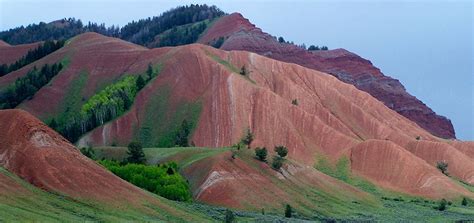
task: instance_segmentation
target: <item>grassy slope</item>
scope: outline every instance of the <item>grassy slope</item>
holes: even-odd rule
[[[370,199],[365,203],[351,202],[349,198],[344,199],[345,195],[343,191],[339,195],[329,194],[327,192],[318,190],[302,183],[301,186],[290,183],[284,182],[275,177],[272,180],[278,187],[286,191],[294,197],[299,203],[293,207],[308,218],[315,220],[322,220],[327,218],[338,219],[390,221],[398,221],[401,219],[418,222],[428,221],[433,222],[443,222],[457,220],[474,220],[474,206],[465,207],[460,205],[460,201],[456,201],[449,207],[447,211],[441,212],[434,209],[438,202],[436,202],[383,190],[369,183],[362,179],[345,172],[344,162],[342,161],[335,173],[334,177],[338,178],[342,175],[342,180],[372,194],[375,199],[375,203],[371,203]],[[189,147],[185,148],[144,148],[149,164],[153,164],[160,163],[172,160],[177,162],[181,168],[191,167],[194,162],[215,156],[229,150],[228,148],[215,149],[209,148],[198,148]],[[103,147],[101,148],[96,148],[96,153],[99,158],[112,158],[120,160],[126,156],[126,148],[122,147]],[[253,157],[253,151],[244,150],[237,153],[237,157],[245,162],[253,168],[267,175],[271,175],[260,168],[258,162]],[[255,212],[252,215],[244,211],[246,218],[258,218],[262,216]],[[266,210],[266,212],[281,215],[282,210]],[[249,206],[248,210],[258,211]],[[188,179],[192,185],[194,179]],[[204,207],[208,211],[209,207]]]
[[[169,201],[165,199],[156,197],[171,208],[171,214],[170,209],[164,210],[146,203],[142,209],[130,208],[125,208],[118,209],[110,205],[84,201],[79,201],[60,195],[44,191],[33,186],[0,167],[0,178],[2,182],[0,186],[0,221],[33,221],[56,222],[62,222],[67,219],[69,221],[104,221],[108,222],[127,221],[159,221],[163,220],[172,221],[191,221],[193,220],[206,221],[210,220],[202,214],[180,203]]]

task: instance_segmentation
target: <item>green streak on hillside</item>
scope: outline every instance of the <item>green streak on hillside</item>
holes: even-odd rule
[[[253,84],[256,84],[256,82],[248,77],[248,73],[247,75],[241,75],[240,72],[241,71],[240,69],[236,67],[228,61],[223,59],[216,55],[206,50],[205,51],[206,55],[210,57],[212,59],[220,64],[224,65],[227,69],[241,77],[245,79]]]
[[[88,73],[86,70],[82,70],[72,81],[69,87],[66,91],[65,96],[63,100],[63,105],[57,119],[57,123],[64,123],[71,117],[77,114],[85,100],[83,97],[83,90],[87,82],[88,77]]]
[[[175,105],[175,108],[171,108],[172,104],[170,100],[170,89],[164,86],[156,90],[150,97],[150,100],[145,108],[143,120],[136,136],[139,141],[146,147],[171,147],[175,146],[176,133],[179,131],[180,126],[184,119],[186,119],[190,126],[191,133],[189,138],[191,138],[194,130],[198,123],[202,108],[201,102],[197,101],[193,102],[186,102],[182,101]]]

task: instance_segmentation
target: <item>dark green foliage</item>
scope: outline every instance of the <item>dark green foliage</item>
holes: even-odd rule
[[[189,145],[188,139],[191,131],[191,127],[189,123],[188,123],[186,119],[184,119],[181,124],[181,125],[176,134],[175,144],[178,146],[183,147],[188,147]]]
[[[0,77],[8,73],[19,69],[55,51],[60,48],[64,45],[64,41],[46,41],[35,49],[31,50],[29,50],[27,54],[14,63],[9,65],[3,64],[0,68]]]
[[[322,45],[321,50],[328,50],[328,47],[327,46],[323,46]]]
[[[293,99],[292,102],[293,105],[298,105],[298,100],[297,99]]]
[[[148,81],[152,79],[153,77],[153,72],[154,74],[153,69],[151,62],[150,64],[149,62],[146,73],[147,75]]]
[[[278,40],[280,43],[286,43],[286,42],[283,37],[279,37]]]
[[[268,153],[266,148],[264,146],[263,148],[257,147],[255,150],[255,152],[257,159],[261,161],[266,162],[267,155]]]
[[[420,140],[421,138],[422,137],[418,136],[417,135],[416,140]]]
[[[129,142],[127,154],[128,156],[126,160],[127,164],[128,163],[142,164],[146,162],[145,154],[144,154],[142,146],[140,142],[131,142],[130,144]]]
[[[250,148],[250,145],[254,138],[254,136],[250,129],[247,129],[245,136],[241,139],[241,142],[245,145],[247,145],[247,148]]]
[[[448,175],[448,163],[444,161],[439,161],[438,163],[437,161],[437,166],[436,166],[443,174]]]
[[[236,218],[235,220],[235,216],[234,214],[231,210],[227,209],[226,208],[225,214],[225,218],[224,222],[227,223],[231,223],[235,222]]]
[[[39,70],[35,67],[31,70],[24,76],[19,78],[3,92],[1,92],[0,97],[0,108],[14,108],[18,105],[23,101],[30,98],[41,88],[45,85],[55,76],[59,73],[62,68],[62,64],[52,64],[54,65],[45,64]]]
[[[153,43],[146,46],[150,47],[176,46],[194,43],[197,41],[200,35],[207,27],[206,22],[201,22],[195,25],[190,25],[183,27],[175,27],[165,32],[160,36],[158,44]]]
[[[95,151],[91,148],[93,147],[84,147],[80,149],[80,152],[87,157],[94,160],[95,158]]]
[[[136,80],[136,85],[137,91],[141,90],[145,85],[146,83],[142,76],[140,74]]]
[[[273,159],[272,164],[272,168],[276,169],[274,170],[278,170],[282,167],[284,160],[285,159],[279,156],[274,156]]]
[[[310,45],[310,47],[308,47],[308,51],[313,51],[324,50],[328,50],[328,47],[326,46],[321,46],[321,47],[313,45]]]
[[[288,204],[286,204],[285,209],[285,217],[290,218],[292,217],[292,211],[293,213],[292,207]]]
[[[225,40],[225,38],[224,37],[220,37],[216,40],[213,40],[213,41],[210,45],[215,48],[220,48],[224,42]]]
[[[436,209],[440,211],[443,211],[447,209],[448,202],[444,199],[442,199],[439,203],[438,207]]]
[[[174,173],[174,169],[170,166],[169,166],[166,172],[168,175],[173,175]]]
[[[75,142],[83,134],[117,117],[130,108],[139,89],[137,85],[142,85],[138,79],[142,77],[128,76],[118,82],[108,86],[106,88],[90,98],[82,107],[79,113],[71,117],[66,121],[60,124],[58,131],[71,142]],[[146,80],[145,82],[142,86],[146,85]]]
[[[57,129],[58,125],[55,119],[53,118],[48,125],[49,127],[55,130]]]
[[[118,162],[106,160],[101,160],[99,163],[121,178],[139,187],[169,199],[179,201],[187,201],[191,200],[191,194],[185,178],[178,173],[176,164],[172,163],[155,166],[151,166],[140,164],[135,164],[129,163],[121,166]],[[172,171],[168,171],[169,167],[173,170],[173,174],[168,174]]]
[[[282,158],[284,158],[288,153],[288,149],[284,146],[280,146],[282,145],[278,146],[275,146],[274,151]]]
[[[248,74],[248,72],[245,65],[244,64],[241,68],[240,72],[239,73],[244,76]]]
[[[468,205],[468,201],[466,197],[463,197],[461,204],[461,205],[466,206]]]

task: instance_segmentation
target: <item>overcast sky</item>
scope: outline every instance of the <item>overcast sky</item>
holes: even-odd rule
[[[111,25],[123,25],[130,21],[157,15],[173,7],[189,3],[205,3],[217,6],[226,12],[240,12],[252,22],[270,34],[283,37],[298,44],[303,43],[321,45],[326,45],[330,48],[345,48],[369,60],[385,74],[400,80],[409,92],[424,102],[436,112],[451,119],[454,125],[457,137],[466,140],[474,140],[474,119],[473,28],[473,1],[309,1],[202,1],[114,0],[63,1],[53,0],[0,0],[0,30],[3,30],[40,21],[48,22],[65,17],[76,17],[85,22],[91,21]]]

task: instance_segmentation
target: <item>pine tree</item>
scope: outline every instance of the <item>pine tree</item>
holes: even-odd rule
[[[145,85],[145,81],[141,75],[140,74],[136,80],[136,86],[138,91],[142,89]]]
[[[146,162],[145,154],[144,154],[142,146],[140,142],[138,142],[134,141],[134,142],[129,143],[127,153],[128,157],[126,161],[129,163],[131,163],[142,164]]]
[[[148,81],[152,79],[153,75],[153,68],[151,63],[149,63],[148,66],[146,73],[148,77]]]

